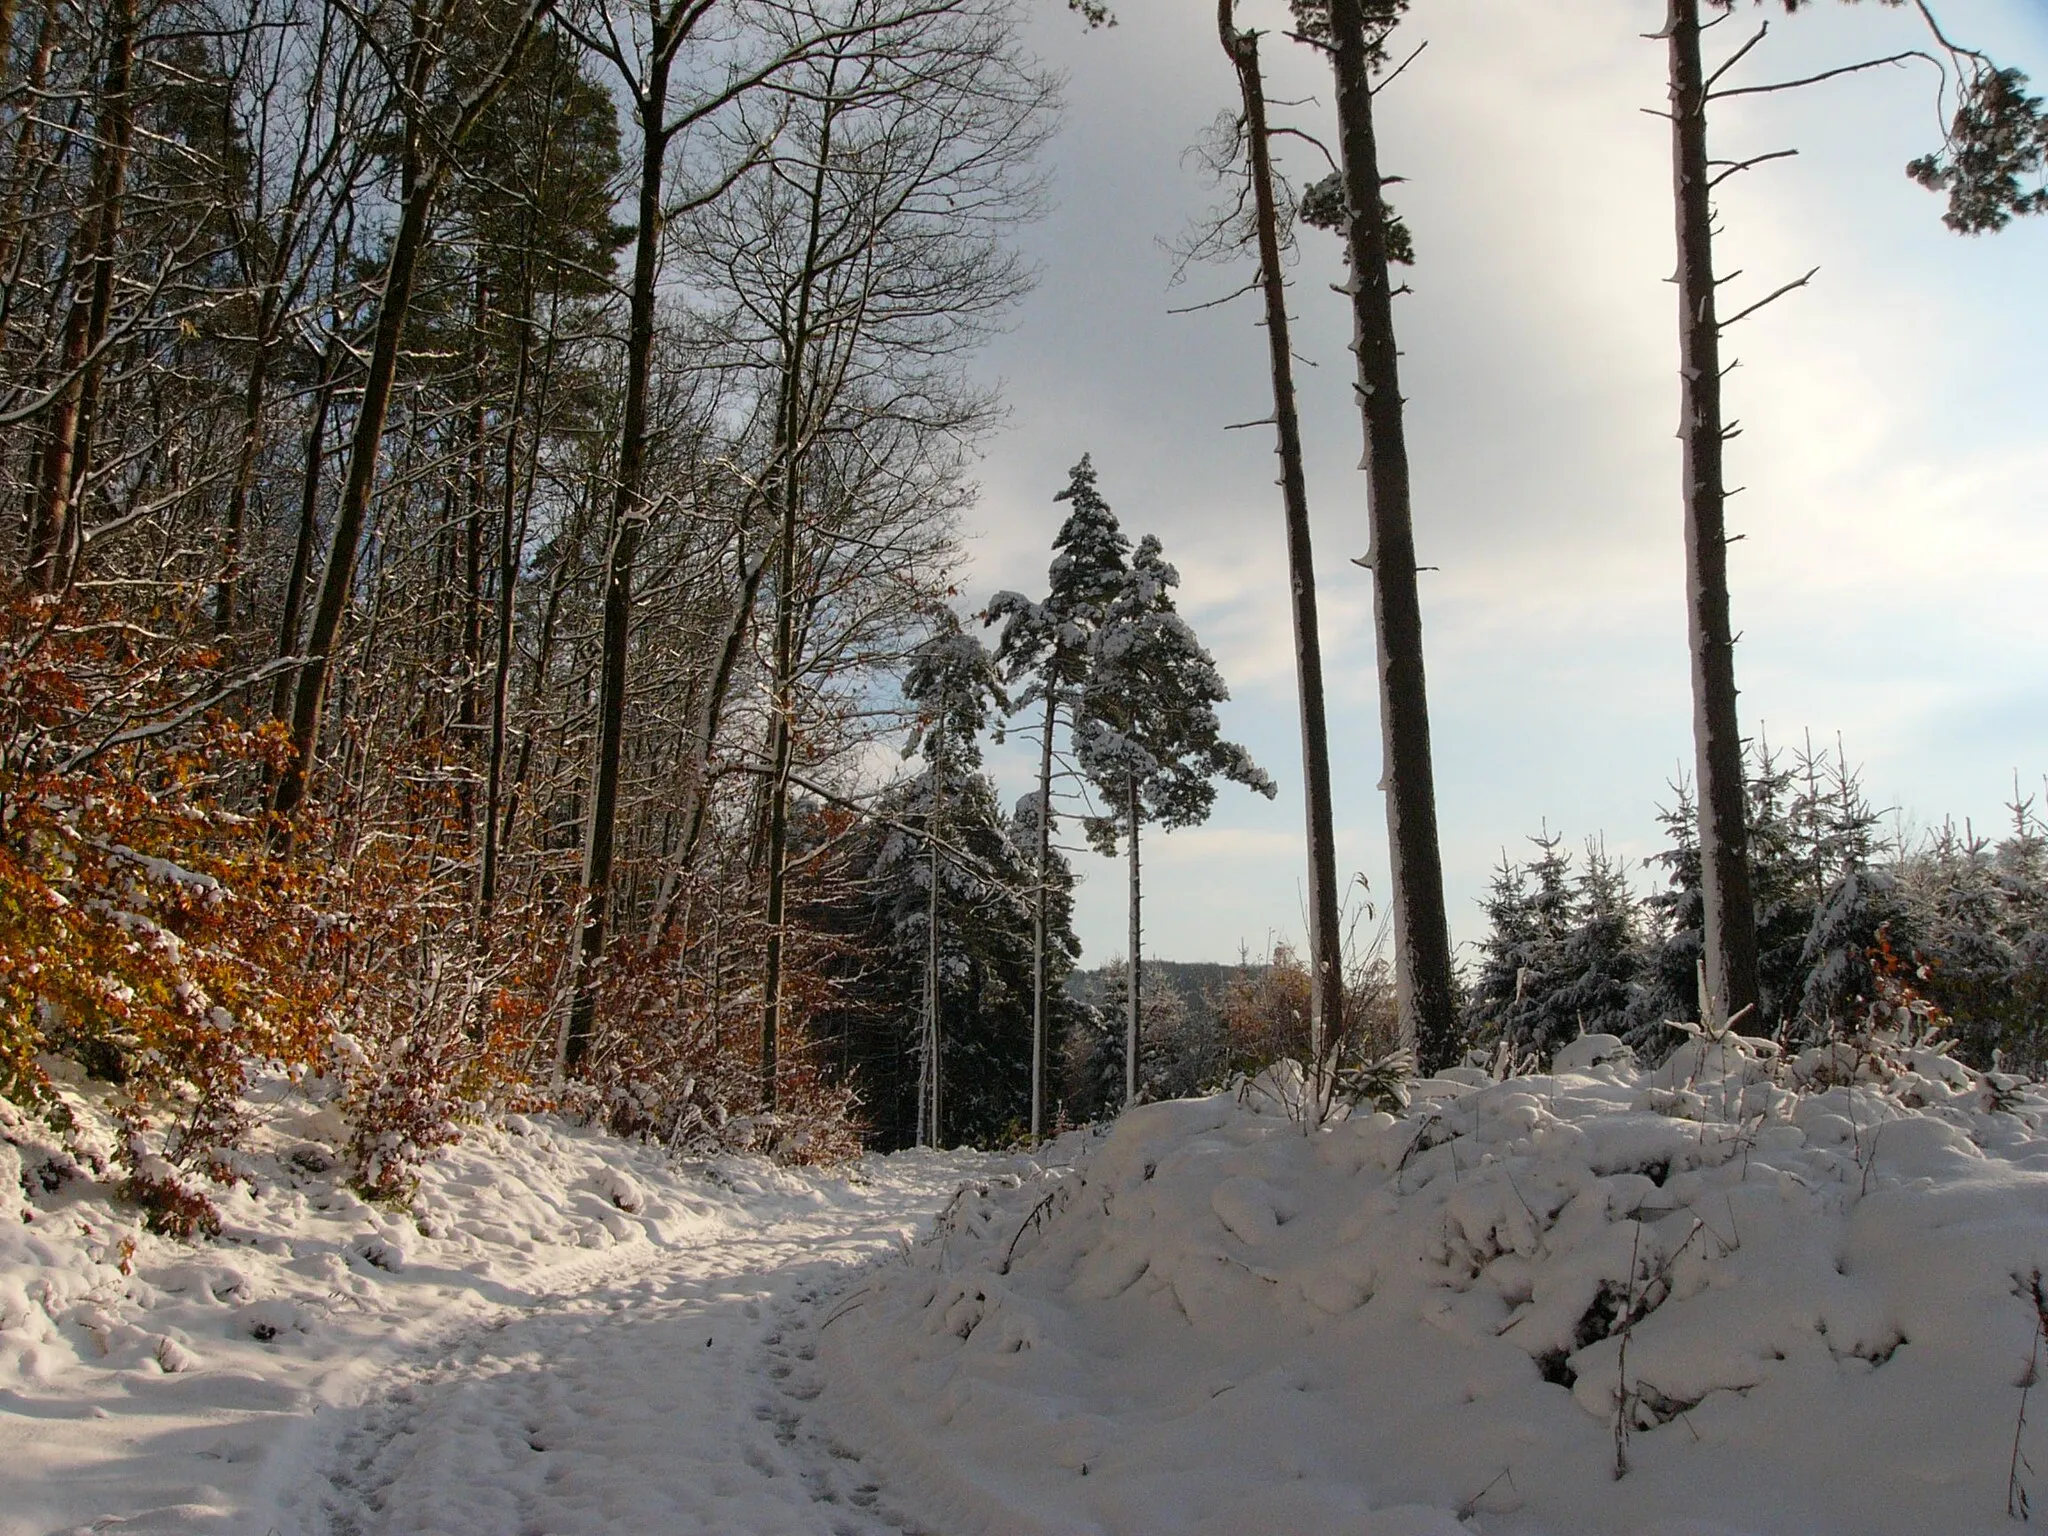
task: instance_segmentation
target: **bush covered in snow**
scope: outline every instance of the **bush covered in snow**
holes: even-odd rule
[[[2030,1480],[2040,1430],[2015,1431],[2038,1324],[2029,1281],[2048,1266],[2048,1097],[2030,1083],[1963,1066],[1908,1024],[1791,1051],[1761,1038],[1691,1032],[1653,1069],[1613,1035],[1567,1044],[1551,1073],[1493,1081],[1470,1068],[1417,1084],[1406,1114],[1362,1113],[1317,1130],[1229,1095],[1140,1107],[1099,1138],[1063,1142],[1039,1178],[970,1190],[932,1245],[841,1309],[823,1344],[840,1431],[925,1491],[961,1532],[1453,1532],[1563,1536],[1805,1536],[1989,1530]]]

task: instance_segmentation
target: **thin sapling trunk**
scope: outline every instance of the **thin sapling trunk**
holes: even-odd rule
[[[1308,865],[1311,998],[1311,1075],[1319,1080],[1326,1056],[1343,1039],[1343,964],[1334,849],[1333,806],[1313,557],[1284,282],[1280,258],[1279,223],[1256,33],[1234,28],[1234,0],[1219,0],[1219,28],[1223,46],[1236,71],[1243,107],[1249,171],[1255,202],[1257,245],[1269,351],[1286,534],[1301,727]]]

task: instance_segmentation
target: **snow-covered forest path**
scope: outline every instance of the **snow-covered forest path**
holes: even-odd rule
[[[470,1329],[401,1368],[364,1404],[319,1415],[316,1430],[269,1469],[275,1492],[252,1529],[293,1536],[574,1536],[587,1532],[788,1536],[864,1536],[920,1530],[867,1476],[860,1461],[811,1423],[806,1409],[820,1388],[812,1368],[813,1340],[831,1299],[867,1264],[887,1257],[928,1221],[957,1184],[956,1170],[930,1158],[910,1177],[872,1184],[815,1207],[775,1210],[761,1228],[666,1252],[609,1283]]]

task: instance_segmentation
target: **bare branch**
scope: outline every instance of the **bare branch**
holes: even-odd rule
[[[1709,101],[1794,90],[1836,78],[1880,67],[1902,64],[1915,59],[1931,63],[1940,68],[1940,62],[1922,50],[1909,50],[1889,56],[1843,66],[1803,78],[1763,85],[1707,92],[1705,99]]]
[[[1795,148],[1789,148],[1758,155],[1741,161],[1731,162],[1709,162],[1724,167],[1719,173],[1710,178],[1708,184],[1711,189],[1733,175],[1767,162],[1796,156],[1800,152]]]
[[[1817,265],[1800,278],[1785,284],[1726,320],[1719,322],[1718,328],[1724,332],[1735,323],[1791,292],[1807,285],[1820,269]]]

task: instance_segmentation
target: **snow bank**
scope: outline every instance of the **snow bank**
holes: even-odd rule
[[[2039,1328],[2029,1282],[2048,1265],[2048,1099],[2010,1079],[1972,1073],[1930,1050],[1870,1055],[1843,1046],[1782,1060],[1768,1041],[1692,1039],[1658,1071],[1639,1070],[1618,1042],[1598,1037],[1566,1049],[1557,1073],[1490,1083],[1469,1072],[1422,1084],[1406,1116],[1366,1115],[1316,1131],[1224,1096],[1143,1106],[1013,1190],[991,1182],[968,1194],[913,1263],[877,1275],[821,1333],[834,1430],[927,1498],[948,1536],[1286,1532],[1293,1536],[1791,1536],[1985,1531],[2005,1528],[2015,1433]],[[2026,1426],[2020,1449],[2048,1470],[2048,1422]]]
[[[409,1204],[368,1203],[348,1187],[347,1128],[331,1107],[276,1078],[259,1083],[250,1107],[258,1127],[230,1159],[234,1184],[203,1184],[224,1218],[219,1239],[188,1244],[149,1233],[137,1208],[118,1199],[110,1126],[98,1108],[103,1089],[53,1061],[79,1125],[72,1156],[46,1129],[0,1100],[0,1536],[33,1536],[116,1523],[122,1531],[234,1531],[294,1481],[319,1476],[315,1412],[359,1403],[383,1390],[396,1365],[467,1329],[493,1325],[698,1247],[775,1230],[817,1212],[866,1210],[877,1187],[909,1179],[929,1210],[936,1173],[865,1164],[839,1171],[788,1171],[751,1156],[680,1166],[658,1150],[540,1116],[472,1127],[428,1164]]]

